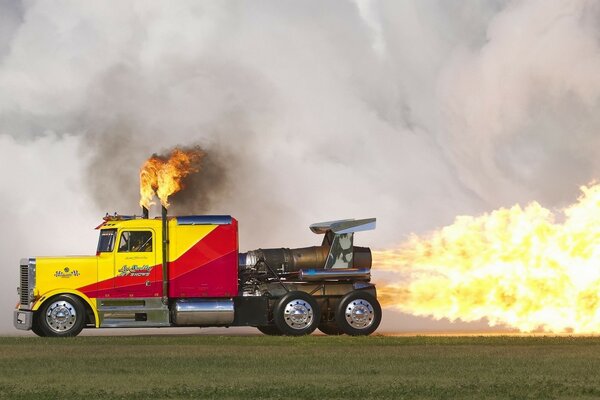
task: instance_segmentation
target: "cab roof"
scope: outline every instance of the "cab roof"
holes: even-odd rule
[[[116,214],[112,215],[107,214],[103,219],[105,220],[95,229],[117,229],[122,227],[135,228],[139,228],[160,226],[162,222],[161,217],[156,217],[152,219],[148,219],[133,215],[134,216],[120,215]],[[229,215],[190,215],[186,216],[171,216],[167,217],[170,222],[174,220],[177,225],[227,225],[232,224],[233,218]]]

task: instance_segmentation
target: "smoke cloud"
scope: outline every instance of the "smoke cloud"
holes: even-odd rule
[[[451,222],[457,214],[477,214],[503,206],[535,200],[560,209],[576,195],[578,186],[599,177],[600,164],[594,150],[598,148],[600,79],[600,5],[596,2],[547,0],[470,2],[321,1],[207,2],[112,1],[102,2],[0,0],[0,157],[2,225],[0,303],[0,332],[12,332],[12,307],[16,301],[17,267],[20,257],[94,252],[96,241],[94,227],[105,212],[138,213],[138,171],[149,155],[177,146],[202,146],[207,152],[203,181],[191,182],[184,198],[173,197],[173,212],[233,214],[240,222],[241,249],[277,246],[305,246],[319,241],[306,227],[314,221],[353,217],[378,217],[378,230],[356,236],[356,244],[383,248],[400,242],[411,232],[422,233]],[[383,330],[449,329],[448,324],[387,312]]]

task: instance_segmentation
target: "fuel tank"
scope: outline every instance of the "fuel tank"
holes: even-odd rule
[[[228,326],[234,321],[234,304],[233,299],[180,299],[175,301],[172,307],[172,320],[175,325],[194,326]]]

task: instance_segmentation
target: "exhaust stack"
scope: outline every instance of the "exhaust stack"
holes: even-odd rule
[[[330,270],[319,269],[299,270],[298,279],[302,281],[318,281],[331,279],[334,280],[363,280],[370,281],[371,276],[370,272],[370,268],[342,268],[338,269],[328,269]]]
[[[163,237],[162,246],[162,277],[163,295],[162,300],[165,305],[168,303],[168,246],[169,242],[168,237],[168,228],[167,211],[166,207],[162,206],[162,210],[161,214],[162,218],[162,239]]]
[[[142,218],[144,219],[148,219],[149,217],[149,211],[147,207],[143,206],[142,207]]]

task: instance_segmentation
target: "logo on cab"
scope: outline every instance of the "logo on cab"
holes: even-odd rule
[[[59,270],[54,273],[54,276],[58,278],[65,278],[76,277],[80,275],[79,271],[75,269],[76,270],[72,270],[68,267],[66,267],[62,270]]]
[[[139,276],[144,277],[149,276],[151,271],[153,267],[148,265],[139,266],[137,265],[133,265],[129,266],[125,265],[117,272],[119,272],[118,276]]]

